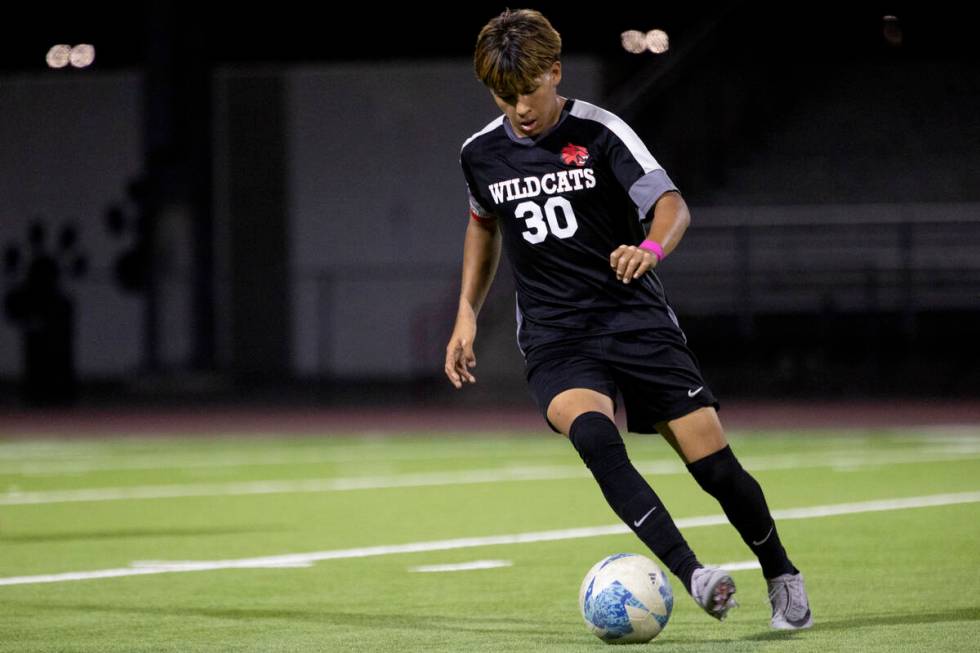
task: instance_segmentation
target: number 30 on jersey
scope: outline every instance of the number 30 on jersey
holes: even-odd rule
[[[570,238],[577,230],[578,225],[571,203],[562,196],[553,196],[546,201],[543,210],[536,202],[526,201],[519,204],[515,210],[515,217],[525,220],[525,226],[529,229],[522,232],[523,237],[531,244],[536,244],[544,241],[549,232],[561,239]],[[564,224],[560,222],[558,214],[560,210]]]

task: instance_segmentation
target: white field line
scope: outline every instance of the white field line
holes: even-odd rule
[[[409,567],[407,571],[423,573],[445,572],[477,570],[508,567],[513,566],[513,562],[509,560],[479,560],[471,562],[449,564],[427,565]]]
[[[75,502],[93,502],[219,496],[235,496],[292,493],[315,493],[506,482],[561,480],[588,477],[589,473],[583,465],[568,466],[529,466],[372,476],[324,479],[272,480],[206,484],[180,484],[41,491],[12,490],[0,495],[0,505],[30,505]],[[782,455],[741,458],[742,464],[751,471],[766,471],[828,467],[835,470],[850,471],[877,466],[966,460],[980,458],[980,449],[950,448],[891,452],[879,454],[848,452],[845,457],[838,454]],[[637,462],[636,467],[641,473],[653,475],[674,475],[687,473],[685,466],[678,459],[649,462]]]
[[[43,575],[0,578],[0,586],[47,583],[154,574],[233,569],[303,567],[319,561],[449,550],[486,546],[521,544],[626,534],[631,532],[624,524],[614,525],[453,539],[281,555],[252,558],[204,561],[142,562],[133,567]],[[954,494],[944,494],[797,508],[771,511],[776,520],[791,520],[972,503],[980,502],[980,491]],[[674,520],[679,528],[692,528],[728,524],[725,515],[708,515]]]
[[[59,460],[40,460],[0,461],[0,474],[17,474],[38,476],[68,474],[80,474],[96,472],[251,467],[349,463],[369,460],[376,463],[384,463],[473,458],[491,458],[502,455],[499,449],[493,450],[471,445],[467,448],[448,447],[444,449],[398,450],[386,445],[317,452],[299,452],[292,454],[257,452],[245,455],[232,455],[218,454],[203,458],[171,457],[142,453],[120,460],[97,458],[89,460],[65,456]],[[553,446],[536,449],[522,444],[519,453],[521,457],[553,456],[558,448]]]
[[[220,468],[251,466],[277,466],[358,462],[366,460],[382,463],[467,458],[484,458],[499,455],[499,448],[488,449],[471,443],[448,442],[436,448],[392,448],[390,440],[362,444],[333,447],[328,451],[300,451],[284,454],[280,451],[256,451],[246,454],[231,454],[209,451],[191,457],[161,455],[159,451],[140,451],[127,454],[113,450],[108,452],[109,458],[92,456],[93,447],[61,442],[51,443],[24,443],[0,445],[0,474],[41,476],[98,472]],[[980,451],[980,427],[972,426],[961,431],[949,428],[922,428],[896,432],[893,436],[912,442],[949,445],[966,453]],[[539,446],[521,440],[518,455],[522,457],[553,456],[557,450],[553,442],[542,440]],[[880,448],[855,448],[832,452],[819,452],[823,455],[857,455],[878,453]],[[874,439],[861,436],[862,431],[856,431],[854,436],[831,439],[867,443]],[[32,456],[45,455],[45,459],[27,460]],[[124,455],[125,459],[112,459]],[[733,431],[733,437],[741,437]]]
[[[761,566],[758,560],[750,560],[744,561],[722,563],[712,566],[717,566],[721,567],[727,571],[739,571],[761,569]]]
[[[478,560],[472,562],[448,564],[440,564],[413,566],[407,569],[411,572],[449,572],[488,569],[514,566],[511,560]],[[716,565],[728,571],[738,571],[760,569],[761,565],[758,560],[740,561],[723,563]]]

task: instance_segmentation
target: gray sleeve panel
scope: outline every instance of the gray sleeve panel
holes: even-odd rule
[[[638,215],[641,222],[647,219],[647,215],[655,203],[665,192],[678,190],[666,173],[662,168],[658,168],[638,179],[629,190],[630,197],[638,209]]]
[[[475,182],[463,151],[460,155],[460,163],[466,184],[468,199],[468,205],[471,212],[480,218],[485,219],[489,219],[494,217],[491,212],[485,209],[483,204],[478,200],[474,192]]]
[[[491,212],[485,209],[473,195],[472,192],[468,192],[469,204],[470,211],[479,217],[485,219],[491,219],[495,217]]]

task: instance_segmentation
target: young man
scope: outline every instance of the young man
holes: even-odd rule
[[[456,388],[474,382],[476,319],[494,277],[503,243],[517,286],[517,337],[530,389],[550,428],[569,437],[614,511],[679,579],[704,611],[721,620],[734,605],[735,583],[725,570],[701,566],[658,496],[632,465],[614,421],[617,388],[622,393],[630,432],[661,433],[685,462],[699,485],[718,500],[726,515],[759,560],[770,589],[773,628],[809,628],[812,620],[802,576],[785,554],[760,486],[741,466],[728,445],[716,412],[719,404],[705,383],[654,269],[678,244],[690,220],[687,206],[670,179],[630,127],[614,115],[589,103],[559,96],[561,38],[544,16],[533,10],[506,11],[489,22],[479,34],[474,57],[475,70],[503,114],[464,142],[460,159],[470,196],[470,219],[465,238],[461,295],[455,328],[447,347],[445,372]]]

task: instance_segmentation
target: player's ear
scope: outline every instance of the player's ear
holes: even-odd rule
[[[552,78],[552,82],[555,87],[557,87],[561,80],[562,74],[560,61],[555,61],[552,66],[549,72]]]

